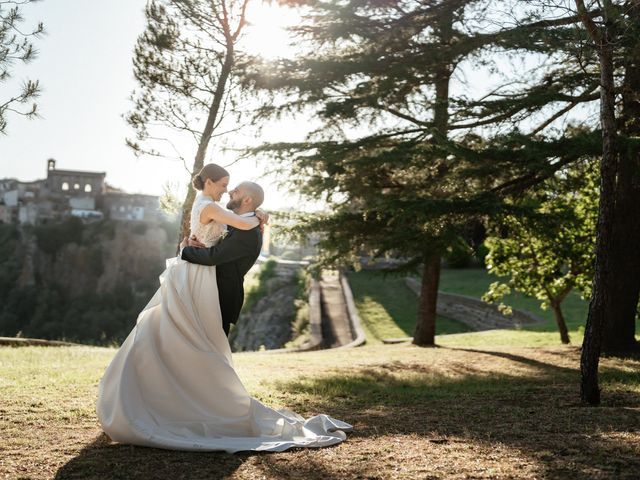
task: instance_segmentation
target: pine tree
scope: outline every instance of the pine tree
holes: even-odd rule
[[[640,1],[636,0],[623,3],[619,6],[621,17],[616,35],[621,40],[622,48],[615,52],[623,78],[619,87],[621,91],[617,122],[618,142],[615,206],[615,221],[613,239],[613,247],[615,268],[614,283],[611,287],[611,311],[606,321],[603,342],[603,352],[609,354],[625,354],[638,351],[639,345],[635,338],[637,313],[640,291],[640,256],[637,251],[640,241],[640,151],[640,59]]]
[[[41,22],[32,30],[24,33],[20,27],[24,20],[20,7],[38,0],[5,1],[0,0],[0,84],[6,82],[11,76],[11,68],[15,62],[29,63],[36,57],[37,53],[32,42],[34,38],[40,37],[45,28]],[[33,100],[39,96],[40,86],[38,80],[25,80],[20,91],[0,100],[0,134],[6,133],[7,125],[7,114],[12,113],[30,118],[37,117],[37,105]]]
[[[125,118],[136,131],[136,139],[126,141],[137,155],[169,156],[177,154],[184,163],[184,157],[174,149],[171,140],[176,133],[184,135],[193,142],[195,154],[192,166],[187,168],[191,177],[203,167],[206,153],[212,139],[217,135],[222,123],[236,101],[238,40],[246,24],[245,14],[249,0],[150,0],[146,7],[147,28],[139,38],[134,53],[134,73],[140,88],[131,96],[135,106]],[[189,233],[189,214],[196,193],[190,185],[183,205],[180,239]]]
[[[640,285],[640,263],[636,249],[640,236],[640,212],[637,207],[640,201],[640,143],[637,139],[640,123],[637,116],[640,111],[640,4],[637,0],[625,2],[604,1],[602,10],[595,18],[582,0],[574,1],[599,59],[600,87],[600,117],[603,145],[600,167],[601,178],[594,281],[581,357],[581,400],[592,405],[600,404],[600,390],[598,384],[598,366],[601,351],[615,353],[636,350],[635,325]],[[621,90],[622,106],[616,105],[616,93]],[[622,89],[618,87],[622,76]]]
[[[490,49],[545,53],[565,49],[575,38],[576,15],[547,21],[524,17],[519,24],[502,27],[487,33],[481,25],[490,1],[396,1],[386,2],[345,0],[340,2],[303,1],[313,14],[297,32],[312,39],[313,51],[306,57],[283,62],[272,75],[265,74],[266,66],[255,76],[256,85],[292,95],[290,102],[265,106],[261,112],[266,115],[314,106],[324,125],[304,143],[268,145],[261,148],[283,161],[281,169],[293,188],[309,195],[333,200],[330,214],[309,219],[304,229],[323,232],[324,262],[334,262],[369,252],[376,256],[391,254],[405,259],[404,269],[422,268],[423,287],[414,343],[433,346],[440,259],[446,248],[462,234],[469,223],[500,212],[523,213],[523,209],[506,200],[545,180],[567,165],[598,150],[598,140],[592,131],[573,130],[554,137],[539,133],[576,105],[597,99],[596,84],[578,65],[568,70],[566,64],[550,71],[537,82],[527,82],[516,91],[497,91],[479,101],[452,95],[449,82],[462,61],[489,61],[481,55]],[[569,104],[549,114],[532,134],[523,134],[519,124],[559,103]]]

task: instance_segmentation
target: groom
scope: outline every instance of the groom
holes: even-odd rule
[[[181,258],[192,263],[210,266],[217,266],[216,273],[219,297],[224,331],[228,337],[231,324],[237,321],[243,304],[244,296],[243,280],[246,273],[255,262],[261,250],[262,244],[262,236],[260,225],[250,230],[240,230],[229,226],[227,234],[217,245],[206,248],[196,240],[185,237],[181,244]],[[226,208],[241,216],[255,216],[255,210],[262,204],[264,198],[263,189],[257,184],[252,182],[243,182],[230,192],[230,201],[226,204]]]

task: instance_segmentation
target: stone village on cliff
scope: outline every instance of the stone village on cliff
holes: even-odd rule
[[[159,197],[151,195],[137,194],[130,194],[113,187],[105,182],[106,173],[69,170],[57,170],[55,159],[48,159],[47,164],[47,178],[26,182],[13,179],[0,179],[0,222],[37,225],[73,216],[89,220],[94,219],[133,220],[154,223],[162,219],[164,215],[159,208]]]

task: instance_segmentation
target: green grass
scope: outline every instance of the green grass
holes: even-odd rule
[[[102,433],[94,413],[98,382],[116,349],[92,347],[0,347],[0,478],[74,478],[104,480],[161,478],[298,479],[318,480],[327,478],[368,479],[480,478],[635,479],[640,468],[640,361],[636,359],[601,358],[600,375],[603,407],[586,409],[578,404],[580,351],[574,346],[561,346],[555,330],[501,330],[452,334],[457,326],[439,318],[438,348],[420,348],[410,344],[384,345],[378,338],[411,335],[418,301],[401,278],[380,277],[364,271],[348,277],[369,337],[364,347],[290,354],[234,353],[234,366],[250,394],[271,407],[291,409],[306,417],[324,412],[354,425],[355,430],[342,445],[324,449],[300,449],[274,454],[239,454],[179,452],[114,444]],[[442,289],[477,297],[491,280],[475,270],[443,271]]]
[[[359,348],[287,354],[234,353],[234,364],[249,393],[269,406],[289,408],[306,417],[322,412],[354,424],[355,430],[344,443],[331,448],[295,450],[269,454],[239,454],[183,452],[114,444],[103,435],[94,413],[98,382],[116,349],[85,347],[0,347],[0,478],[34,478],[122,480],[156,478],[300,479],[364,479],[485,478],[632,479],[640,469],[640,361],[608,358],[601,359],[602,408],[585,408],[578,405],[579,351],[576,347],[528,348],[421,348],[408,344],[396,345],[370,344]]]
[[[355,301],[360,313],[368,341],[378,342],[383,338],[412,336],[417,314],[418,298],[405,284],[403,277],[384,276],[376,271],[364,270],[354,273],[350,273],[348,278],[353,290]],[[505,303],[515,308],[531,312],[546,320],[545,323],[527,326],[518,331],[506,330],[494,330],[487,332],[469,334],[469,328],[455,321],[438,317],[436,326],[437,344],[451,346],[542,346],[557,345],[560,341],[556,323],[551,309],[543,310],[539,300],[516,293],[505,297]],[[482,269],[446,269],[441,272],[440,285],[441,291],[479,298],[487,291],[489,285],[498,279]],[[576,292],[572,292],[563,303],[562,307],[572,343],[581,345],[588,308],[588,302],[582,299]],[[640,334],[640,324],[637,329]]]
[[[480,298],[487,291],[490,284],[500,279],[496,276],[488,274],[484,269],[446,269],[441,272],[440,287],[441,291],[459,294]],[[513,293],[504,298],[504,303],[517,309],[531,312],[547,320],[545,324],[529,326],[527,330],[546,332],[557,332],[557,327],[553,314],[550,309],[543,310],[540,306],[542,302],[534,298],[525,296],[519,293]],[[562,304],[562,310],[569,330],[576,332],[584,325],[588,311],[588,302],[582,299],[577,292],[573,290]]]
[[[354,295],[354,299],[362,321],[368,342],[379,342],[385,338],[395,338],[413,336],[418,306],[416,295],[405,285],[404,278],[387,276],[371,271],[362,271],[357,273],[349,273],[348,279]],[[454,333],[469,332],[470,328],[464,324],[438,315],[436,330],[437,335],[444,335]]]
[[[4,401],[9,399],[13,402],[26,402],[29,406],[27,418],[35,425],[41,425],[51,421],[65,421],[72,417],[94,418],[95,401],[91,400],[105,364],[113,355],[114,349],[88,347],[0,347],[0,397]],[[41,407],[47,404],[46,415]]]

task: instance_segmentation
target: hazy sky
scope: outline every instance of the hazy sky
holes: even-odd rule
[[[125,145],[125,138],[133,133],[121,117],[129,108],[128,97],[135,86],[131,62],[133,47],[145,24],[143,12],[145,0],[111,0],[104,2],[81,0],[45,0],[23,8],[26,19],[24,28],[41,20],[45,23],[46,36],[35,42],[40,56],[26,67],[16,63],[12,81],[2,85],[1,99],[18,90],[20,81],[27,78],[40,80],[43,91],[38,103],[42,118],[29,120],[13,115],[9,116],[8,136],[0,137],[0,178],[13,177],[26,181],[46,177],[46,159],[55,158],[59,169],[78,169],[106,172],[108,183],[131,192],[160,194],[165,183],[178,181],[184,183],[188,177],[181,163],[174,160],[136,158]],[[272,48],[285,41],[278,14],[258,3],[260,23],[253,27],[251,42],[271,53],[264,37],[271,39]],[[231,183],[249,179],[261,179],[263,167],[249,159],[228,168],[232,175]],[[265,180],[267,191],[266,208],[275,208],[291,204],[292,199],[278,192]]]
[[[39,79],[44,92],[38,102],[42,118],[29,120],[13,115],[9,116],[8,136],[0,137],[0,178],[11,177],[26,181],[46,177],[46,159],[55,158],[59,169],[79,169],[106,172],[108,183],[131,192],[160,194],[167,181],[186,185],[189,177],[180,161],[154,158],[137,159],[125,145],[125,138],[134,135],[121,116],[130,108],[128,98],[136,85],[132,75],[131,57],[136,40],[145,27],[143,11],[146,0],[111,0],[104,2],[92,0],[44,0],[23,8],[27,20],[24,29],[40,20],[44,22],[47,35],[35,42],[40,56],[28,66],[15,65],[13,81],[1,85],[0,100],[16,92],[23,78]],[[296,22],[296,11],[284,10],[254,0],[248,17],[253,24],[248,28],[244,48],[251,52],[273,57],[286,52],[287,34],[282,26]],[[300,200],[285,192],[278,192],[268,179],[263,176],[264,165],[248,158],[229,167],[232,184],[244,180],[257,180],[266,187],[266,209],[301,205]],[[473,96],[485,93],[494,86],[487,69],[471,64],[459,66],[452,82],[451,90]],[[295,141],[301,139],[312,118],[271,121],[258,141]],[[500,71],[526,71],[544,59],[528,56],[507,62],[499,60]],[[232,152],[221,158],[212,144],[206,162],[214,161],[223,165],[234,159]],[[191,163],[196,145],[180,145],[181,153]],[[234,133],[235,144],[242,144],[248,138],[255,143],[250,133]]]

